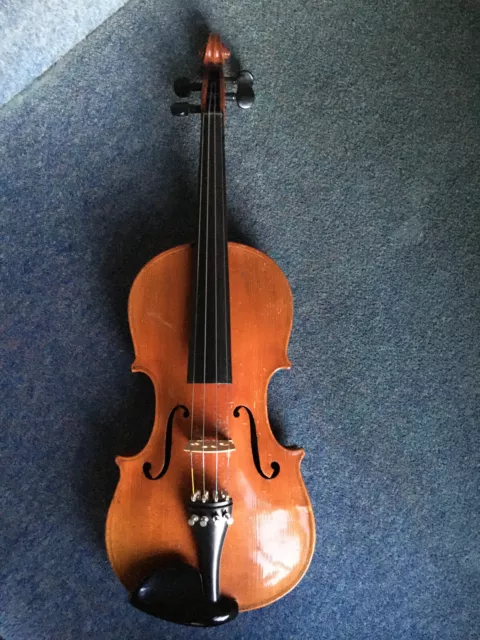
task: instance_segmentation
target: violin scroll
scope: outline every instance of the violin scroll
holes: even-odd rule
[[[203,59],[203,63],[205,66],[209,65],[222,66],[230,56],[230,52],[222,43],[218,34],[211,33],[208,39]]]
[[[202,92],[202,105],[178,102],[171,105],[171,114],[177,116],[184,116],[194,113],[200,113],[206,110],[206,98],[208,84],[212,76],[216,76],[216,80],[220,82],[220,109],[225,112],[225,101],[236,102],[237,106],[243,109],[248,109],[253,105],[255,97],[253,89],[254,79],[252,74],[246,70],[240,71],[236,77],[223,77],[223,64],[230,56],[228,49],[222,44],[218,35],[211,34],[208,41],[203,59],[204,71],[203,80],[191,80],[185,77],[177,78],[174,83],[174,93],[181,98],[188,98],[194,92]]]

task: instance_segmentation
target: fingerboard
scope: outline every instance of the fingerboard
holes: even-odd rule
[[[207,97],[208,110],[201,114],[202,124],[199,181],[199,210],[198,239],[195,250],[194,271],[194,295],[192,308],[187,382],[192,383],[231,383],[230,304],[228,270],[228,239],[226,213],[225,164],[224,145],[224,117],[217,102],[218,94],[215,90],[215,82],[210,81]]]

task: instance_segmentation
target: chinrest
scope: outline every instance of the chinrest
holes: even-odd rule
[[[132,605],[144,612],[167,621],[190,626],[198,626],[205,627],[221,625],[234,619],[238,613],[238,604],[235,599],[225,596],[220,596],[216,602],[209,601],[204,594],[201,575],[197,569],[181,561],[176,562],[159,568],[146,577],[130,594],[129,600]]]

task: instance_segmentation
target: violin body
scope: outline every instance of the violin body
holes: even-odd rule
[[[145,612],[168,621],[194,626],[214,626],[234,620],[238,612],[262,607],[281,597],[295,586],[308,568],[314,549],[315,527],[311,504],[299,470],[304,450],[280,445],[271,431],[267,410],[267,388],[274,371],[291,366],[286,353],[294,314],[290,287],[280,268],[267,255],[243,245],[228,242],[224,145],[225,103],[233,95],[224,88],[227,83],[235,83],[237,105],[247,109],[253,102],[253,74],[244,70],[234,79],[224,77],[223,66],[230,53],[213,33],[206,44],[202,83],[182,78],[175,82],[176,94],[185,97],[192,91],[201,91],[201,106],[181,103],[172,106],[173,115],[201,114],[198,242],[173,248],[150,261],[137,276],[130,293],[128,310],[135,355],[133,370],[148,374],[155,390],[155,420],[148,444],[134,457],[117,457],[120,479],[108,513],[106,532],[107,553],[114,571],[130,593],[130,603]]]
[[[284,448],[272,434],[267,415],[267,387],[273,372],[291,366],[286,353],[292,322],[292,298],[288,282],[279,267],[263,253],[243,245],[228,243],[231,296],[232,384],[221,388],[222,411],[230,415],[229,434],[237,448],[230,456],[228,492],[235,497],[234,522],[226,537],[221,564],[222,591],[235,596],[241,610],[255,609],[275,601],[294,587],[308,568],[314,548],[315,529],[310,501],[300,473],[303,449]],[[155,390],[156,408],[153,431],[146,447],[134,457],[118,457],[120,480],[108,514],[106,541],[110,561],[120,581],[131,591],[162,556],[180,556],[195,567],[197,562],[191,527],[186,526],[185,505],[189,497],[189,457],[183,450],[190,434],[190,424],[181,411],[176,413],[173,425],[170,465],[164,476],[155,482],[148,480],[141,471],[145,461],[151,461],[153,473],[163,468],[165,460],[166,427],[172,407],[180,404],[190,408],[193,387],[185,381],[189,327],[193,252],[191,246],[184,245],[162,253],[147,264],[134,281],[129,300],[129,319],[136,357],[132,370],[145,372],[151,379]],[[279,463],[280,471],[273,480],[262,477],[255,466],[248,413],[242,411],[237,419],[232,413],[237,406],[250,407],[254,413],[261,469],[270,476],[273,462]],[[207,409],[213,421],[216,399],[211,392]],[[197,396],[199,413],[203,399],[202,384],[198,384]]]

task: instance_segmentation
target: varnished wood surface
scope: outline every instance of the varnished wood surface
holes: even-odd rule
[[[233,499],[234,524],[228,529],[221,565],[221,591],[236,598],[242,610],[257,608],[276,600],[295,586],[307,569],[314,549],[315,529],[311,505],[300,472],[303,449],[286,449],[275,440],[269,425],[266,406],[268,380],[277,369],[291,366],[286,353],[292,321],[292,301],[288,282],[278,266],[264,254],[242,245],[229,243],[229,262],[233,380],[232,385],[194,384],[194,433],[197,438],[202,436],[204,400],[206,435],[213,434],[215,423],[220,426],[222,436],[232,438],[237,449],[230,455],[229,466],[225,457],[219,456],[219,488],[228,490]],[[135,280],[129,299],[129,318],[136,356],[132,369],[149,375],[155,388],[156,402],[155,420],[150,439],[144,449],[133,457],[117,457],[120,479],[108,514],[106,536],[107,551],[114,570],[126,588],[132,589],[161,558],[177,555],[196,566],[194,541],[184,508],[191,494],[190,455],[183,450],[191,431],[191,419],[177,412],[174,423],[171,461],[166,475],[158,481],[147,480],[142,471],[144,462],[152,462],[152,476],[160,471],[164,463],[165,428],[171,409],[183,404],[191,411],[193,385],[186,384],[191,294],[192,248],[185,245],[161,254],[148,263]],[[267,476],[272,474],[272,461],[280,463],[280,474],[268,481],[258,473],[253,460],[248,415],[243,409],[238,418],[232,417],[233,409],[239,405],[248,406],[255,417],[261,468]],[[205,456],[207,489],[215,484],[215,454]],[[196,488],[202,488],[201,454],[194,454]]]
[[[207,98],[208,76],[208,67],[211,66],[218,68],[219,74],[219,83],[218,87],[219,91],[220,110],[225,116],[225,106],[226,102],[225,89],[225,85],[223,81],[223,66],[225,62],[230,56],[230,52],[222,43],[218,34],[211,33],[208,39],[203,58],[203,64],[206,69],[204,75],[202,85],[201,102],[202,113],[208,110]]]

